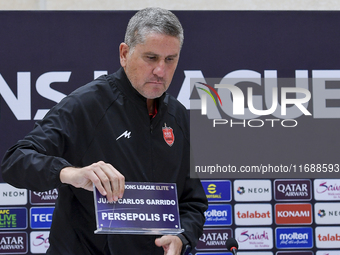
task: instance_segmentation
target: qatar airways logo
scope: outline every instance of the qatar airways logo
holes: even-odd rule
[[[328,84],[336,81],[340,81],[340,70],[313,70],[310,75],[307,70],[296,70],[295,74],[295,78],[277,78],[277,70],[264,70],[264,75],[258,72],[251,70],[236,70],[227,74],[222,78],[205,78],[200,70],[198,71],[184,71],[185,75],[185,79],[177,99],[189,109],[194,110],[201,110],[201,115],[206,115],[208,119],[212,120],[214,127],[221,125],[244,127],[256,127],[271,126],[294,127],[298,125],[297,118],[304,116],[312,116],[315,118],[340,118],[340,107],[327,107],[326,100],[340,99],[340,94],[338,89],[329,88]],[[262,116],[268,116],[268,118],[258,118]],[[225,117],[225,115],[231,117],[231,119]]]
[[[314,180],[314,191],[315,199],[318,200],[339,200],[340,198],[340,179],[318,179]]]

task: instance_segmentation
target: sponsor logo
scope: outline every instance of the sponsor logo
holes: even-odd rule
[[[271,225],[272,223],[273,216],[272,215],[272,208],[271,204],[236,204],[234,207],[234,211],[235,217],[234,215],[236,225]]]
[[[119,136],[116,140],[116,141],[123,137],[128,139],[131,138],[131,132],[130,132],[127,130]]]
[[[226,228],[218,228],[210,229],[208,228],[203,230],[203,233],[201,237],[200,237],[196,247],[197,250],[225,250],[226,248],[226,242],[228,238],[232,237],[232,229]]]
[[[36,253],[41,254],[45,254],[50,245],[49,242],[49,231],[34,231],[30,233],[30,249],[31,253],[36,254]]]
[[[27,233],[23,232],[0,232],[0,254],[26,254],[28,251],[28,246],[27,242],[28,238],[27,237]]]
[[[166,126],[162,127],[163,137],[166,143],[170,146],[172,146],[174,142],[175,138],[173,131],[174,130],[170,127],[167,127],[165,122],[164,126],[165,125]]]
[[[275,207],[275,212],[276,216],[275,220],[276,224],[311,224],[312,222],[312,208],[311,204],[276,204]]]
[[[235,237],[239,244],[239,249],[242,250],[253,250],[272,249],[273,247],[273,236],[272,229],[270,228],[236,228],[235,231]]]
[[[308,227],[302,227],[298,228],[276,228],[276,247],[279,249],[295,249],[312,248],[313,246],[313,237],[312,228]]]
[[[52,221],[52,217],[54,209],[54,207],[35,207],[30,209],[31,228],[34,229],[49,229],[51,225]]]
[[[210,181],[202,180],[201,182],[206,194],[206,196],[209,202],[227,202],[231,201],[231,182],[227,180],[220,180]]]
[[[199,252],[194,254],[198,255],[232,255],[232,253],[230,252]],[[189,253],[189,255],[192,255],[192,253]]]
[[[232,212],[231,205],[229,204],[217,204],[219,205],[210,204],[207,210],[204,214],[206,219],[205,226],[228,226],[232,224]]]
[[[27,209],[25,208],[0,208],[0,230],[5,229],[26,229],[27,227]]]
[[[271,252],[266,252],[260,251],[262,252],[237,252],[238,255],[273,255],[273,253]],[[230,254],[232,254],[231,252]]]
[[[290,251],[284,252],[280,251],[275,254],[277,255],[313,255],[313,252],[311,251]]]
[[[331,251],[325,250],[323,251],[318,251],[317,250],[316,255],[338,255],[340,254],[340,250],[333,250]]]
[[[234,183],[234,197],[235,201],[270,201],[272,198],[272,194],[271,181],[269,180],[235,180]]]
[[[340,179],[318,179],[314,180],[314,196],[315,200],[340,200]]]
[[[274,183],[274,190],[275,188],[274,196],[275,200],[280,201],[286,200],[287,201],[293,201],[311,200],[312,196],[311,187],[311,181],[309,180],[275,180]]]
[[[340,248],[340,229],[337,225],[336,227],[316,227],[315,229],[316,247],[319,248]]]
[[[340,224],[340,203],[315,203],[314,208],[315,206],[315,222],[318,224]]]
[[[30,203],[34,205],[35,204],[55,204],[55,202],[58,197],[58,189],[54,189],[52,190],[51,190],[43,192],[30,191]]]
[[[4,183],[0,183],[0,205],[26,205],[27,203],[27,190],[25,189],[18,189],[8,184]]]

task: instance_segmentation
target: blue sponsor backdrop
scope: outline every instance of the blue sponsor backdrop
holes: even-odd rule
[[[227,202],[231,201],[231,196],[232,192],[231,191],[231,182],[228,180],[212,180],[214,181],[208,180],[202,180],[202,185],[205,191],[208,201],[209,202]]]
[[[12,208],[0,208],[0,231],[3,230],[25,229],[27,228],[28,221],[27,218],[27,209],[25,208],[18,208],[20,207],[15,208],[11,207]]]
[[[304,249],[312,248],[313,246],[313,232],[312,228],[308,227],[298,227],[294,228],[276,228],[275,233],[276,231],[276,247],[280,249],[301,249],[306,248]]]
[[[170,94],[180,98],[182,103],[189,107],[189,99],[199,98],[197,93],[183,94],[181,88],[186,84],[186,79],[195,71],[205,77],[222,77],[234,72],[247,71],[262,77],[271,73],[283,78],[295,78],[301,69],[311,79],[316,71],[332,70],[331,77],[335,77],[335,81],[327,83],[326,89],[330,89],[324,103],[326,108],[333,112],[330,118],[317,112],[320,103],[320,93],[314,93],[312,84],[307,84],[312,96],[308,109],[313,115],[296,118],[299,125],[295,128],[283,128],[278,121],[273,128],[268,123],[263,127],[253,127],[240,125],[224,127],[224,135],[216,143],[227,144],[228,150],[218,152],[230,163],[241,164],[245,166],[256,162],[266,165],[289,165],[293,162],[298,170],[306,168],[306,164],[327,164],[328,168],[336,169],[338,162],[340,96],[338,94],[340,75],[340,33],[336,32],[340,24],[340,12],[289,12],[261,11],[257,12],[245,11],[175,11],[185,29],[185,41],[181,54],[181,59],[169,90]],[[12,145],[32,129],[35,121],[60,100],[58,92],[65,95],[91,80],[100,73],[112,73],[119,68],[118,46],[123,40],[127,22],[135,11],[51,12],[31,12],[1,11],[0,16],[0,35],[1,41],[0,56],[0,157]],[[315,199],[316,184],[310,180],[297,181],[289,180],[292,176],[286,175],[287,182],[281,184],[279,191],[274,184],[274,179],[269,180],[273,190],[271,196],[264,202],[273,204],[273,215],[276,198],[282,203],[305,201],[309,203],[340,201],[340,181],[326,181],[327,190]],[[209,211],[225,206],[229,216],[224,224],[235,231],[234,210],[235,203],[253,203],[258,200],[260,205],[264,194],[256,193],[247,199],[243,197],[249,195],[246,182],[242,187],[245,192],[242,197],[242,202],[234,200],[231,192],[234,180],[226,174],[222,181],[211,175],[207,181],[203,182],[210,204]],[[37,207],[29,202],[26,206],[30,213],[19,205],[15,208],[17,217],[16,224],[29,233],[33,230],[45,229],[49,227],[49,215],[54,210],[49,207]],[[270,251],[259,248],[255,252],[262,253],[282,254],[286,249],[293,252],[302,247],[285,247],[278,243],[278,234],[271,237],[274,248]],[[315,241],[303,250],[316,254],[315,221],[308,228]],[[55,77],[45,84],[46,93],[39,92],[38,83],[48,77]],[[260,85],[254,86],[254,95],[263,97],[263,106],[265,94]],[[256,219],[250,227],[271,227],[276,230],[277,225],[263,226],[260,219]],[[335,241],[332,251],[340,253],[340,244]],[[210,228],[220,227],[212,220],[205,225]],[[222,252],[206,251],[197,254],[228,254]],[[1,228],[1,233],[10,233],[13,229]],[[200,133],[197,138],[202,139],[208,134]],[[328,224],[323,224],[326,229],[322,235],[326,237]],[[5,209],[10,205],[3,205],[0,200],[1,207]],[[249,213],[254,212],[255,208],[249,207]],[[31,220],[30,226],[26,223],[29,216]],[[269,118],[278,118],[275,116],[265,116]],[[191,111],[200,113],[199,109]],[[224,118],[232,119],[224,114]]]
[[[49,229],[51,225],[52,221],[52,217],[54,209],[54,207],[32,207],[30,210],[30,224],[32,229]]]

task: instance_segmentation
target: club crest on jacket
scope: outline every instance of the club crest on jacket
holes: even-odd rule
[[[167,127],[165,122],[164,126],[165,125],[166,126],[162,127],[163,135],[163,137],[166,143],[170,146],[172,146],[174,142],[175,138],[173,131],[174,130],[170,127]]]

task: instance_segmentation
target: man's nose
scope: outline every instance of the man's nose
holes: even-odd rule
[[[161,61],[158,61],[153,71],[153,74],[157,75],[159,77],[164,77],[165,75],[165,62],[163,60],[159,60]]]

